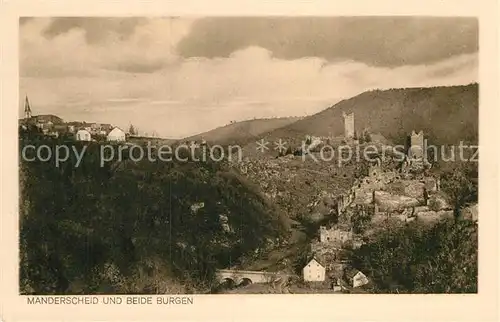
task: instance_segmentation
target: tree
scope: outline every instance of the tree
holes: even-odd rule
[[[477,237],[477,224],[470,221],[462,221],[444,220],[431,227],[425,226],[415,222],[407,225],[390,227],[385,229],[360,248],[353,251],[352,261],[354,266],[362,270],[374,283],[377,293],[473,293],[477,292],[478,269],[477,264],[478,244]]]
[[[259,248],[265,248],[269,240],[283,237],[286,231],[276,205],[272,204],[258,189],[222,162],[131,162],[126,155],[117,167],[110,163],[100,167],[100,145],[92,143],[87,145],[85,157],[76,168],[76,158],[70,159],[59,168],[42,161],[27,162],[21,159],[20,186],[20,293],[30,294],[165,293],[165,279],[175,285],[190,285],[203,292],[217,268],[227,267],[229,260],[237,261]],[[60,142],[37,137],[21,139],[20,152],[25,144],[43,143],[55,149]],[[191,206],[204,201],[204,208],[193,213]],[[227,231],[222,224],[220,215],[224,215],[225,221],[231,230]],[[81,150],[82,142],[75,142],[75,147]]]
[[[128,131],[130,135],[137,135],[138,133],[137,134],[137,129],[131,124],[129,128],[129,131]]]
[[[358,139],[360,144],[366,143],[365,142],[365,137],[363,132],[359,137],[359,139]]]
[[[455,218],[458,218],[461,208],[462,208],[473,202],[477,202],[477,197],[478,189],[476,184],[472,180],[478,171],[474,168],[474,164],[463,162],[458,162],[453,164],[441,174],[441,188],[449,197],[450,201],[454,208],[454,212]]]
[[[367,131],[365,131],[364,134],[364,140],[366,143],[370,143],[372,141],[371,134]]]

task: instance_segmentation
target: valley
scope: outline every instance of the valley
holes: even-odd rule
[[[71,159],[57,170],[42,162],[25,162],[21,164],[23,259],[21,284],[26,294],[49,292],[76,293],[80,292],[199,293],[309,293],[445,292],[450,287],[467,291],[474,290],[473,274],[477,249],[462,237],[457,240],[443,240],[443,247],[456,244],[466,248],[466,276],[457,271],[457,278],[466,280],[463,285],[429,284],[420,277],[432,251],[427,250],[436,233],[443,230],[453,237],[457,228],[473,237],[477,232],[477,165],[469,162],[435,162],[411,150],[414,145],[424,149],[424,138],[433,144],[450,145],[463,134],[463,141],[477,143],[477,118],[477,104],[465,105],[477,98],[477,84],[465,86],[422,89],[402,89],[366,92],[309,117],[246,121],[175,142],[155,139],[156,144],[191,144],[208,147],[241,144],[245,152],[242,160],[202,161],[136,161],[127,153],[122,161],[112,160],[99,168],[99,149],[104,142],[73,142],[76,148],[88,148],[81,167],[75,167]],[[215,277],[218,271],[226,269],[283,274],[288,278],[263,284],[250,281],[244,285],[221,285]],[[20,147],[36,142],[43,142],[54,148],[63,142],[68,143],[68,137],[50,137],[26,127],[21,130]],[[400,247],[399,252],[408,252],[408,278],[403,278],[391,268],[398,256],[390,257],[392,247]],[[287,149],[257,151],[255,140],[260,137],[273,141],[284,138]],[[442,127],[436,120],[444,108],[460,108],[453,125]],[[149,139],[129,136],[126,146],[145,145]],[[43,231],[52,231],[54,235],[41,244],[36,243]],[[441,96],[458,105],[444,107]],[[82,252],[91,252],[92,263],[81,257]],[[401,143],[405,150],[400,153],[390,148]],[[49,275],[41,275],[31,266],[36,261],[39,269]],[[82,270],[71,270],[75,263],[82,263]],[[446,250],[437,245],[434,251],[438,255]],[[378,260],[368,250],[374,253],[385,251]],[[359,153],[346,159],[345,151]],[[369,158],[358,152],[369,150]],[[46,249],[57,255],[45,256]]]

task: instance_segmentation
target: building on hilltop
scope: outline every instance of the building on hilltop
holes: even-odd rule
[[[344,125],[344,133],[345,139],[350,139],[354,138],[355,134],[354,119],[354,113],[352,112],[348,114],[344,112],[343,111]]]
[[[24,117],[26,121],[32,117],[32,113],[30,105],[27,94],[25,100],[25,104]]]
[[[93,123],[90,124],[91,132],[94,135],[107,135],[111,130],[112,132],[113,128],[111,124]]]
[[[90,132],[84,129],[83,129],[76,131],[75,139],[78,141],[90,141],[92,140]]]
[[[114,142],[122,142],[126,141],[126,135],[124,131],[117,127],[116,127],[111,130],[107,136],[107,141]]]

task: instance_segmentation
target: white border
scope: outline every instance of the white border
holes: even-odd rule
[[[5,321],[36,320],[201,320],[227,321],[242,320],[354,321],[431,320],[474,321],[498,319],[498,283],[498,156],[496,140],[498,136],[498,69],[491,67],[498,66],[496,19],[498,12],[496,1],[489,0],[473,1],[455,0],[433,1],[290,1],[181,1],[173,2],[159,1],[118,1],[111,3],[96,0],[48,1],[6,0],[0,7],[1,59],[1,187],[0,245],[1,249],[0,300],[0,318]],[[26,305],[26,298],[18,295],[18,181],[17,172],[18,64],[18,16],[157,16],[161,15],[198,16],[227,15],[380,15],[475,16],[480,19],[480,172],[479,294],[475,295],[195,295],[195,305],[163,306],[86,306]]]

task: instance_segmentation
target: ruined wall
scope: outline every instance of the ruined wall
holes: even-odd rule
[[[408,197],[409,196],[395,195],[387,192],[381,191],[375,191],[373,195],[374,195],[374,202],[378,207],[379,211],[389,212],[398,210],[402,210],[406,208],[418,206],[420,203],[416,198]]]
[[[428,222],[435,222],[441,220],[445,218],[453,218],[453,211],[445,211],[447,210],[439,211],[432,211],[428,210],[430,211],[422,211],[416,214],[418,220]]]
[[[353,238],[353,236],[352,232],[348,231],[344,231],[339,229],[326,229],[326,227],[322,226],[320,228],[320,242],[325,243],[333,242],[336,243],[343,243]]]

